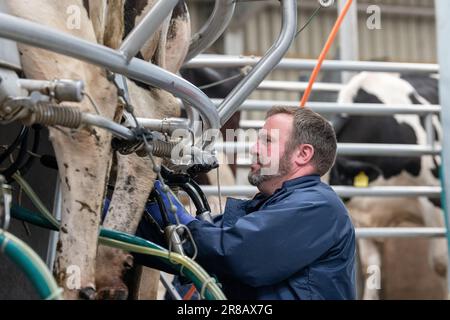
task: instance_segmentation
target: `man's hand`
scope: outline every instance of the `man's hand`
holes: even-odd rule
[[[186,225],[196,219],[190,215],[185,209],[184,207],[175,196],[170,189],[165,190],[168,192],[165,192],[162,184],[158,179],[153,186],[161,198],[167,213],[170,224],[177,224],[175,216],[172,212],[171,208],[172,204],[176,209],[176,214],[178,218],[180,223]],[[159,206],[156,202],[152,202],[147,205],[145,210],[147,214],[150,214],[155,221],[161,226],[166,227]]]

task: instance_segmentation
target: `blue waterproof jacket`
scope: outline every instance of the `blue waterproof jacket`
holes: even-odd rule
[[[224,292],[229,299],[300,299],[304,300],[317,299],[355,299],[355,232],[346,208],[340,199],[330,186],[321,182],[319,175],[311,175],[287,181],[270,197],[259,194],[251,200],[228,199],[223,215],[217,217],[213,223],[196,220],[188,224],[198,249],[197,261],[209,272],[217,276],[223,287]],[[140,225],[140,234],[145,237],[145,229]],[[186,247],[187,251],[192,253],[192,248]]]

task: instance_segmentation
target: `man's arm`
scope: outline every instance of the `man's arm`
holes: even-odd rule
[[[188,226],[192,233],[198,248],[198,260],[205,268],[219,276],[226,276],[234,278],[248,285],[256,287],[274,284],[282,281],[324,255],[336,243],[336,234],[337,216],[330,211],[330,207],[324,198],[320,200],[300,203],[294,200],[291,204],[287,201],[250,214],[238,220],[233,227],[222,228],[206,222],[196,221],[191,222]]]

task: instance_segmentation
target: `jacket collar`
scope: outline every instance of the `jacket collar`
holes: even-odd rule
[[[285,189],[286,190],[292,188],[306,187],[321,181],[320,180],[320,176],[316,174],[312,174],[314,175],[309,175],[296,178],[286,181],[283,183],[281,189]]]
[[[277,189],[273,194],[269,196],[259,193],[251,200],[246,202],[245,206],[247,210],[253,211],[256,210],[263,205],[266,201],[270,201],[270,199],[274,199],[278,194],[286,192],[291,189],[296,189],[309,187],[316,184],[320,182],[320,176],[315,174],[313,175],[309,175],[296,178],[286,181],[282,184],[281,188]]]

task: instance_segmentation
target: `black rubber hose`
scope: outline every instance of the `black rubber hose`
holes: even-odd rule
[[[184,190],[183,191],[187,193],[189,197],[193,202],[197,210],[196,215],[199,215],[209,210],[206,207],[203,203],[201,198],[199,198],[199,195],[197,191],[191,184],[187,183],[182,183],[184,184],[171,184],[169,185],[175,187],[179,187]]]
[[[208,201],[206,196],[200,186],[195,180],[191,178],[189,181],[189,183],[197,192],[201,198],[205,208],[206,208],[207,211],[211,212],[211,209]]]
[[[14,141],[4,152],[5,153],[0,154],[0,165],[12,154],[22,141],[22,140],[25,135],[29,130],[29,128],[24,126],[23,125],[20,132]]]
[[[22,176],[27,175],[25,174],[29,171],[33,164],[36,158],[34,154],[37,154],[39,149],[42,126],[38,125],[34,125],[33,127],[34,135],[33,145],[31,150],[32,154],[28,155],[28,159],[26,161],[18,170]]]
[[[1,174],[6,178],[7,182],[7,183],[11,183],[13,181],[12,176],[17,172],[24,160],[26,156],[27,152],[28,142],[29,131],[28,129],[26,133],[23,137],[20,145],[20,149],[17,157],[13,163],[7,169],[0,173]]]

